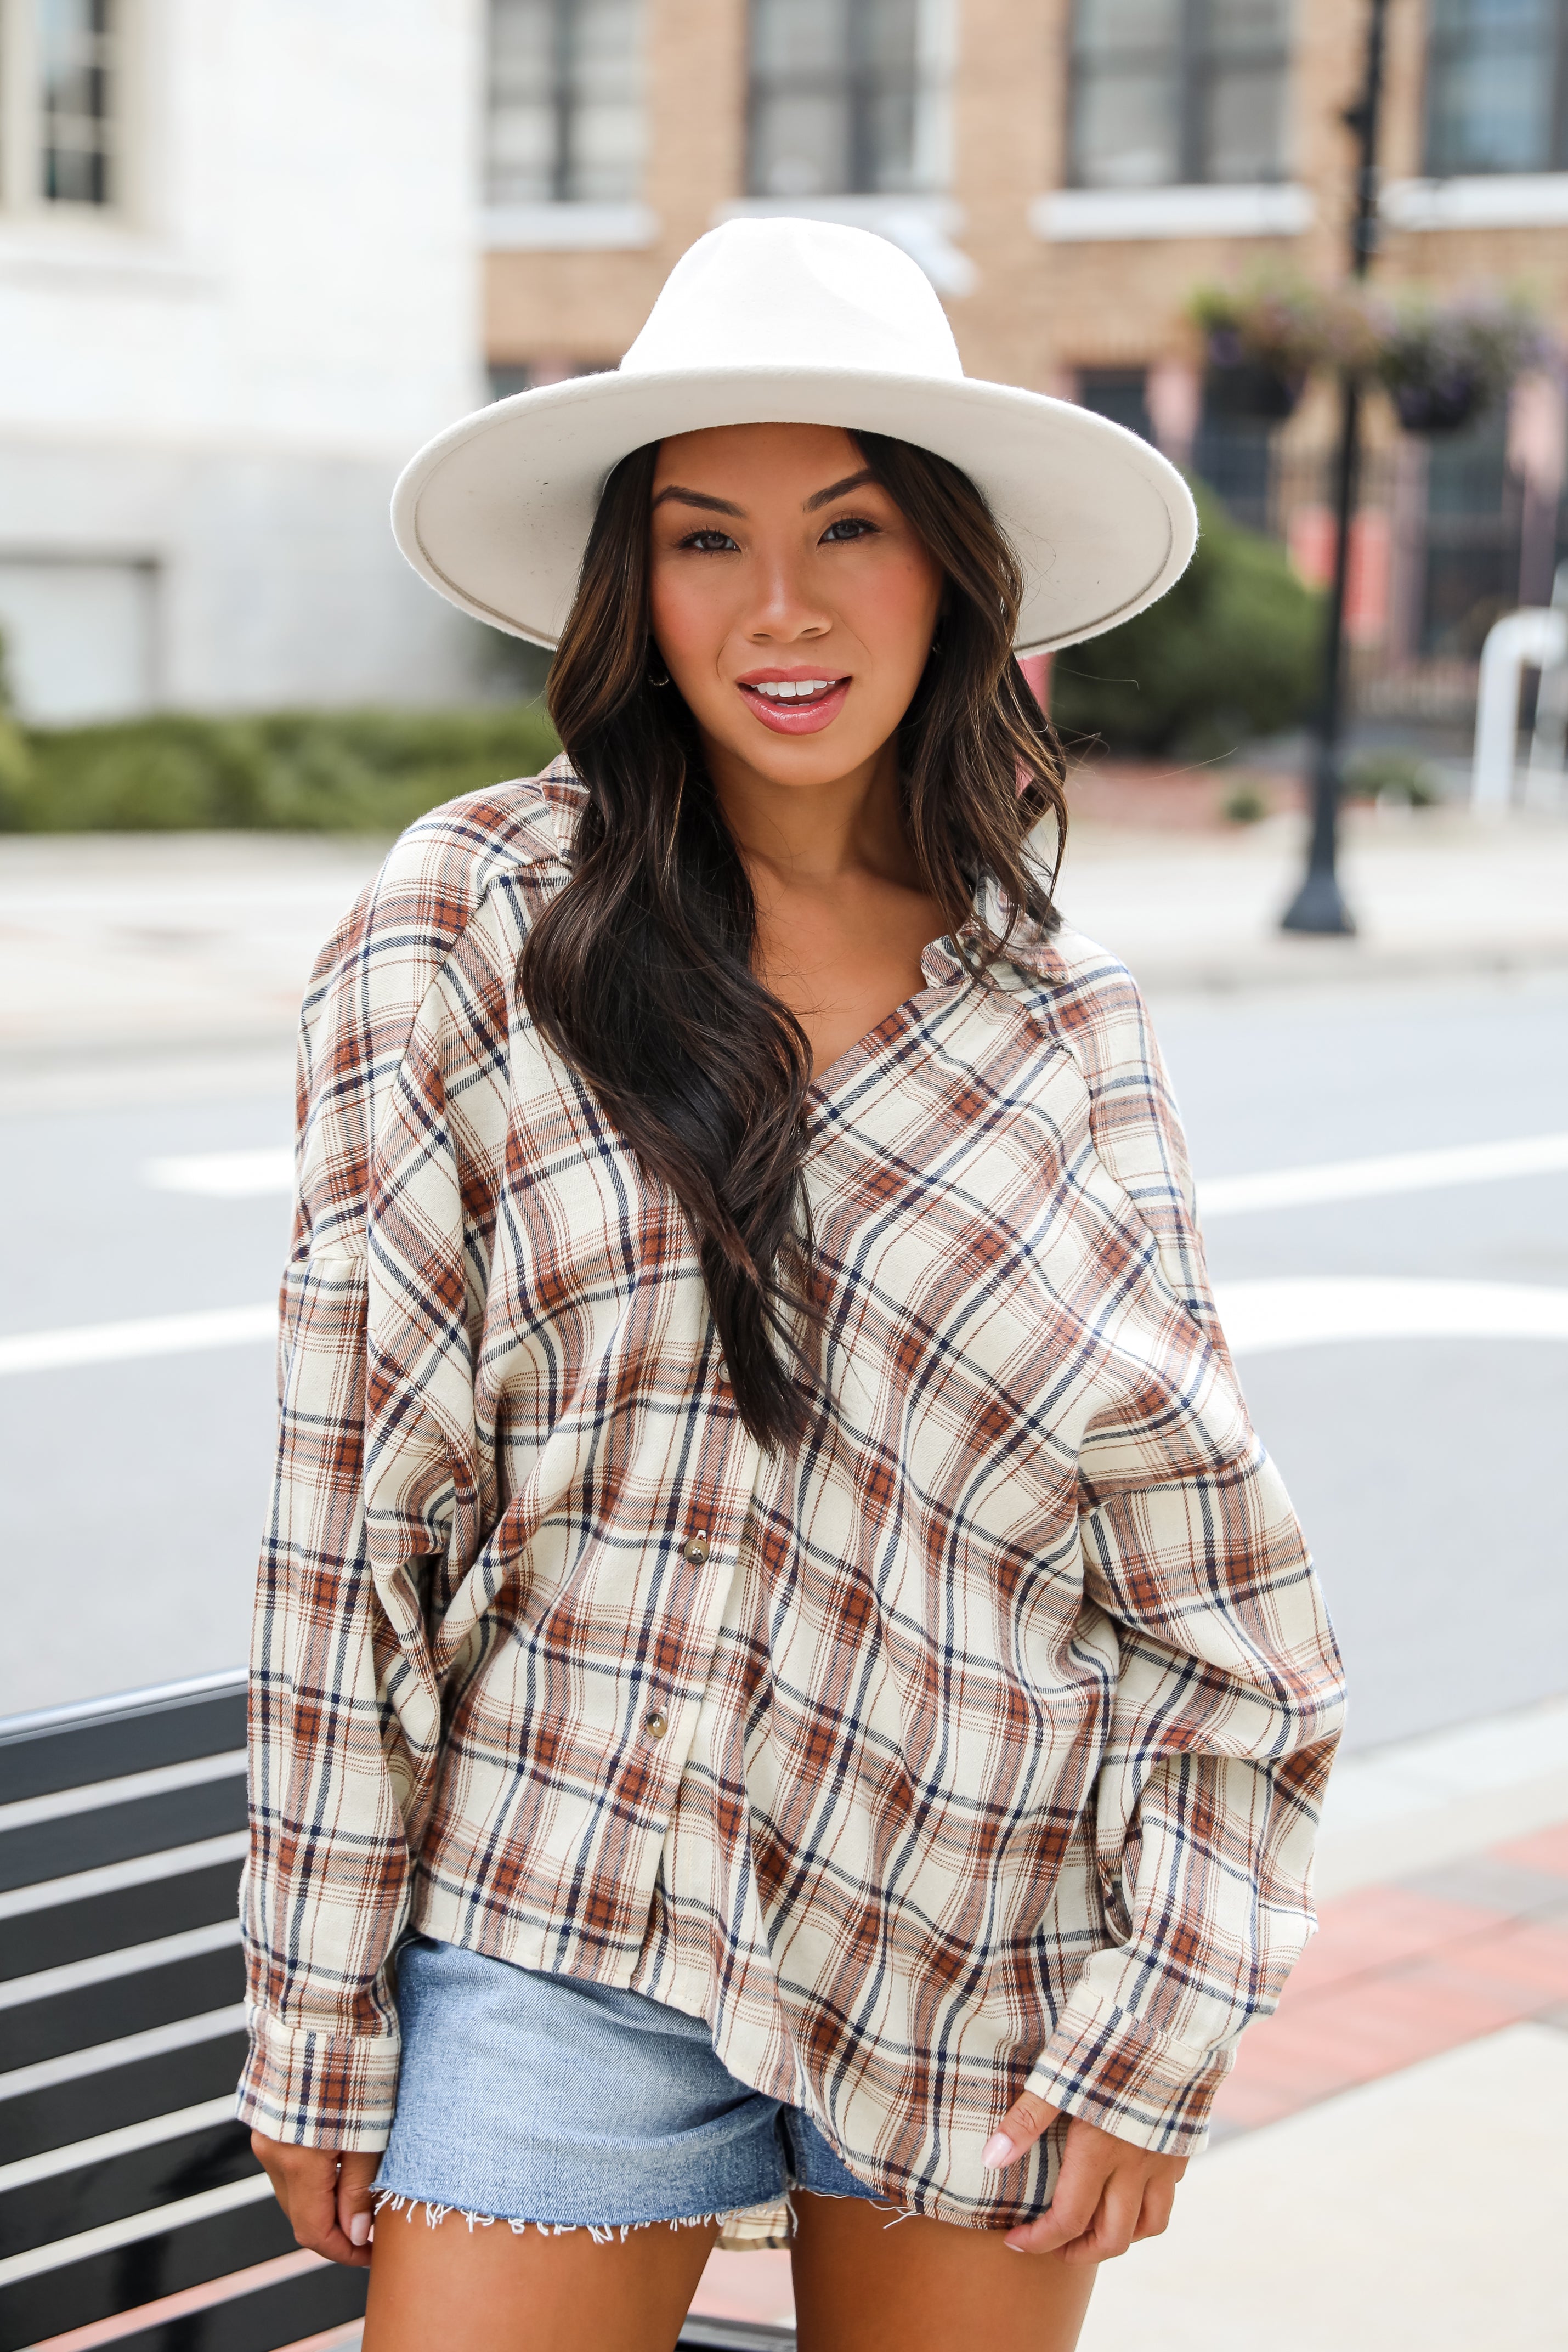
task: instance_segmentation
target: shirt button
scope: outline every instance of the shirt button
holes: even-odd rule
[[[652,1739],[658,1740],[663,1738],[668,1728],[667,1717],[662,1710],[655,1706],[648,1710],[643,1718],[644,1728]]]
[[[687,1562],[694,1566],[700,1566],[706,1563],[709,1557],[710,1549],[706,1533],[699,1531],[687,1540],[684,1548],[684,1556]]]

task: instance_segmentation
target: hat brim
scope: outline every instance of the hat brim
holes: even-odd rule
[[[492,625],[547,647],[558,644],[570,608],[590,528],[608,473],[632,449],[678,433],[746,423],[814,423],[898,437],[950,459],[975,480],[1016,548],[1027,578],[1015,648],[1024,654],[1071,646],[1120,625],[1157,599],[1184,572],[1197,541],[1197,518],[1190,492],[1176,468],[1141,438],[1088,410],[1029,391],[975,379],[845,370],[744,368],[661,373],[605,373],[523,393],[462,419],[425,446],[407,466],[394,490],[392,520],[399,546],[417,572],[455,604]]]

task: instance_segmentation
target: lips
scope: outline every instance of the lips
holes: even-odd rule
[[[843,707],[852,681],[848,677],[823,677],[820,672],[757,672],[750,677],[737,681],[737,688],[752,712],[770,731],[789,734],[815,733],[831,723]]]

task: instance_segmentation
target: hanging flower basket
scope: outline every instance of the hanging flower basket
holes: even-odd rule
[[[1494,405],[1519,374],[1543,363],[1549,346],[1541,323],[1522,301],[1478,296],[1439,308],[1426,302],[1411,302],[1385,313],[1376,372],[1406,431],[1432,437],[1461,431]]]
[[[1221,329],[1208,336],[1205,401],[1211,413],[1234,418],[1273,422],[1287,419],[1298,405],[1306,383],[1306,371],[1286,372],[1266,361],[1248,355],[1236,334]]]
[[[1322,300],[1313,289],[1296,281],[1257,282],[1249,289],[1200,287],[1190,300],[1187,312],[1206,338],[1206,403],[1213,414],[1269,423],[1284,421],[1295,411],[1322,345]]]

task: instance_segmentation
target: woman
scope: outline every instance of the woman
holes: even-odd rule
[[[1341,1704],[1336,1655],[1293,1517],[1245,1418],[1205,1281],[1181,1136],[1134,988],[1115,962],[1059,925],[1028,836],[1061,809],[1059,756],[1010,650],[1088,635],[1159,594],[1191,552],[1191,501],[1156,454],[1082,411],[963,378],[940,308],[916,268],[882,240],[825,225],[768,221],[716,231],[681,262],[620,373],[531,393],[455,427],[410,467],[395,511],[404,550],[455,602],[559,647],[549,696],[566,752],[541,778],[455,802],[412,828],[319,961],[303,1018],[298,1218],[284,1297],[281,1454],[256,1611],[248,1937],[254,2042],[240,2104],[300,2242],[342,2263],[372,2263],[365,2349],[670,2347],[714,2243],[791,2242],[801,2352],[1072,2347],[1098,2261],[1161,2229],[1241,2027],[1270,2006],[1307,1932],[1310,1845]]]

